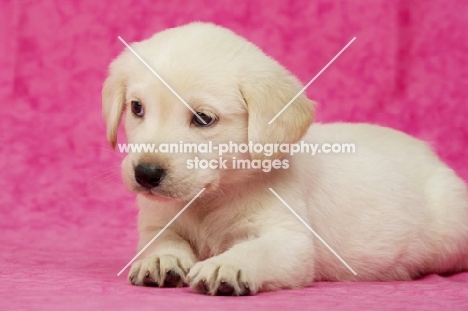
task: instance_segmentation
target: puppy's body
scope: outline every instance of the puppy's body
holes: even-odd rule
[[[353,142],[356,146],[356,154],[319,154],[315,156],[304,154],[289,156],[290,168],[253,177],[248,183],[240,184],[231,190],[227,189],[218,196],[208,197],[194,202],[171,227],[171,231],[190,244],[194,262],[222,254],[239,242],[251,240],[252,247],[245,251],[236,253],[229,264],[248,273],[251,288],[273,289],[303,286],[314,280],[347,281],[375,281],[406,280],[430,273],[455,272],[468,268],[468,211],[468,198],[464,183],[434,155],[424,143],[393,130],[364,124],[315,124],[302,140],[309,142]],[[140,196],[140,231],[155,225],[164,226],[184,204],[159,202]],[[289,210],[267,190],[270,186],[357,272],[356,277],[298,221]],[[156,234],[158,230],[143,235],[141,248]],[[261,240],[263,234],[272,236],[256,245],[255,239]],[[262,244],[272,243],[271,248],[262,249]]]
[[[193,127],[192,114],[129,54],[124,54],[112,65],[111,75],[104,88],[104,113],[108,123],[108,137],[113,144],[121,112],[126,104],[125,124],[128,140],[134,143],[160,143],[168,140],[198,143],[212,140],[216,143],[234,142],[293,143],[303,136],[302,141],[313,143],[353,143],[357,148],[355,154],[298,154],[282,158],[289,161],[289,168],[264,173],[260,170],[186,170],[187,155],[129,154],[123,162],[124,181],[130,189],[138,193],[139,212],[140,249],[146,245],[201,188],[207,189],[142,255],[132,268],[129,276],[132,283],[140,285],[181,286],[185,277],[191,286],[207,293],[240,295],[265,290],[306,286],[315,280],[355,281],[388,280],[406,280],[426,274],[461,271],[468,268],[468,197],[465,184],[422,142],[394,130],[363,124],[315,124],[305,133],[312,117],[312,103],[302,95],[268,128],[267,122],[302,88],[296,79],[252,45],[225,29],[204,24],[193,24],[166,31],[135,47],[150,63],[181,95],[195,111],[219,116],[219,121],[212,127]],[[136,179],[135,167],[142,163],[155,163],[164,169],[164,178],[153,188],[143,187]],[[270,187],[313,228],[358,274],[353,274],[272,194]],[[128,107],[135,100],[145,105],[145,116],[136,118]],[[264,158],[260,155],[229,154],[238,158]],[[198,155],[212,160],[215,155]]]

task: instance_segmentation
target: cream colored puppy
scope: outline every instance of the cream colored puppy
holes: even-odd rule
[[[123,162],[123,178],[127,188],[136,193],[140,210],[138,224],[141,250],[202,188],[207,188],[168,229],[152,243],[132,266],[128,279],[135,285],[164,286],[182,286],[185,282],[199,291],[214,295],[244,295],[262,291],[308,286],[314,281],[377,281],[408,280],[430,273],[457,272],[468,268],[468,195],[464,182],[434,154],[426,144],[394,130],[365,124],[312,124],[314,103],[302,95],[269,126],[268,122],[302,89],[301,83],[290,73],[252,44],[228,30],[211,24],[195,23],[163,31],[149,39],[132,45],[136,51],[193,109],[204,121],[199,119],[127,49],[110,65],[110,74],[103,87],[103,111],[107,126],[107,138],[114,147],[120,121],[123,116],[127,138],[130,143],[158,144],[171,142],[200,143],[212,141],[214,145],[231,141],[241,143],[293,143],[301,139],[309,143],[353,143],[357,148],[355,154],[300,154],[291,156],[277,153],[269,157],[262,154],[232,153],[224,156],[240,159],[280,159],[289,163],[288,168],[275,169],[268,173],[258,169],[187,169],[187,161],[197,156],[201,159],[218,159],[218,154],[193,154],[129,153]],[[270,187],[311,226],[358,274],[353,274],[291,213],[269,189]]]

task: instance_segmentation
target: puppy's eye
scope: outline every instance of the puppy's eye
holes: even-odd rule
[[[192,123],[197,126],[203,127],[207,127],[213,125],[217,119],[215,118],[217,117],[206,114],[202,112],[196,112],[197,116],[193,116]],[[205,122],[204,124],[202,121],[202,120]]]
[[[132,101],[131,104],[131,108],[134,115],[138,117],[142,117],[144,115],[144,111],[143,107],[141,103],[137,101]]]

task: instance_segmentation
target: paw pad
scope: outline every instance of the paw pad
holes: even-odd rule
[[[181,276],[174,271],[172,270],[171,270],[167,272],[164,282],[164,287],[177,287],[181,279]]]
[[[230,284],[228,282],[222,281],[221,281],[216,294],[222,296],[229,296],[233,295],[234,291],[234,287]]]

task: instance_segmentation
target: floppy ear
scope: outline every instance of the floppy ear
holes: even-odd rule
[[[107,139],[113,148],[115,147],[117,140],[117,133],[121,118],[125,102],[125,94],[126,90],[125,86],[125,82],[122,75],[115,71],[112,64],[109,77],[105,80],[102,91],[102,109],[103,117],[106,123]]]
[[[241,92],[248,109],[248,138],[253,144],[258,143],[263,145],[270,143],[283,144],[281,143],[291,144],[297,142],[305,133],[311,124],[314,116],[314,107],[315,103],[307,98],[304,94],[299,95],[271,124],[267,124],[301,91],[302,87],[301,83],[285,69],[276,64],[274,71],[254,73],[247,76],[248,80],[244,81],[241,85]],[[259,153],[251,153],[252,159],[278,158],[282,156],[280,152],[269,157]]]

